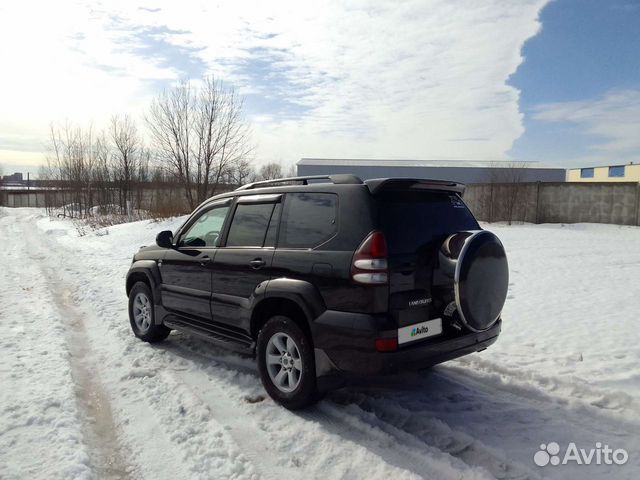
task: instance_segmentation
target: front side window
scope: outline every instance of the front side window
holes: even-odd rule
[[[334,236],[337,231],[338,198],[336,194],[326,193],[290,193],[286,195],[283,218],[278,246],[284,248],[314,248]]]
[[[609,177],[624,177],[625,175],[625,167],[624,165],[622,166],[613,166],[609,167]]]
[[[261,247],[263,246],[268,227],[274,208],[274,203],[250,204],[238,204],[230,227],[226,245],[228,247],[238,246],[247,247]]]
[[[226,205],[213,208],[202,213],[187,230],[181,237],[179,244],[180,247],[212,247],[217,245],[217,242],[224,225],[224,221],[229,210],[229,206]]]
[[[594,176],[594,169],[592,168],[582,168],[580,172],[580,177],[583,178],[593,178]]]

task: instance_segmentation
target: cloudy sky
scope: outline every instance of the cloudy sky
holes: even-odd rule
[[[178,80],[212,74],[237,88],[246,98],[246,113],[254,134],[257,161],[295,162],[301,157],[457,159],[532,159],[565,166],[640,160],[640,2],[636,0],[482,0],[358,1],[354,2],[252,1],[55,1],[4,0],[0,5],[0,169],[34,171],[43,163],[49,123],[67,120],[101,127],[111,114],[129,112],[141,121],[152,97]]]

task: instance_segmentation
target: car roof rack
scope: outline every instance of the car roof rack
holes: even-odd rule
[[[279,184],[290,184],[299,183],[303,185],[308,185],[310,180],[328,180],[335,184],[363,184],[363,181],[357,176],[346,174],[338,174],[334,175],[326,175],[308,176],[290,177],[278,179],[254,182],[241,186],[234,191],[240,191],[258,188],[263,188],[269,186],[276,186]]]

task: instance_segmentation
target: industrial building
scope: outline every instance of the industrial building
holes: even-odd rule
[[[20,171],[15,173],[10,175],[6,175],[2,176],[0,180],[3,181],[0,183],[7,184],[23,184],[24,180],[23,175]]]
[[[566,178],[566,169],[558,167],[548,166],[535,162],[456,160],[390,160],[302,158],[297,164],[297,174],[302,176],[336,174],[353,174],[364,180],[375,178],[393,177],[416,178],[424,178],[440,180],[449,180],[469,184],[528,182],[564,182]]]
[[[640,164],[636,164],[632,163],[620,165],[621,164],[581,168],[568,169],[568,182],[640,182]]]

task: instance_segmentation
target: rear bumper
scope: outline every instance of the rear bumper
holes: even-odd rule
[[[315,323],[314,339],[316,340],[316,370],[318,377],[327,376],[351,376],[382,375],[423,369],[442,362],[485,349],[496,341],[501,329],[501,321],[496,322],[491,328],[483,332],[453,335],[447,334],[402,346],[393,352],[379,352],[375,350],[375,339],[389,337],[396,334],[397,330],[388,328],[389,324],[385,318],[356,314],[350,329],[345,327],[343,314],[339,312],[343,322],[337,322],[329,312],[325,312]]]

